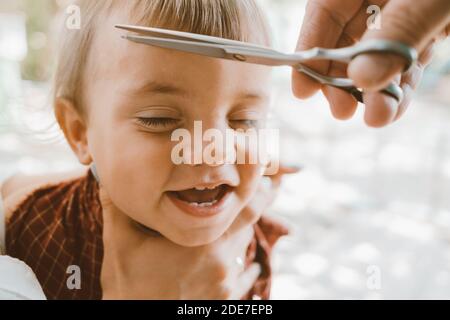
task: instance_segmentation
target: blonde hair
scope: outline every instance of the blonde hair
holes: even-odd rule
[[[80,114],[85,114],[85,104],[83,100],[83,76],[95,35],[97,23],[104,19],[115,9],[120,6],[129,13],[131,21],[125,23],[133,23],[138,25],[164,28],[214,36],[264,45],[270,45],[270,38],[266,22],[264,17],[254,0],[129,0],[125,1],[111,0],[80,0],[75,3],[80,9],[82,24],[80,30],[64,30],[63,35],[64,39],[58,54],[58,62],[54,79],[54,102],[60,97],[69,100],[73,103]]]

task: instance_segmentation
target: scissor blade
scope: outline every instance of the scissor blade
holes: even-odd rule
[[[227,55],[233,56],[237,60],[245,62],[270,66],[281,66],[285,65],[292,66],[297,65],[300,61],[295,57],[289,54],[285,54],[281,52],[272,49],[264,50],[254,50],[250,48],[237,47],[231,46],[224,46],[224,50],[229,54]]]
[[[233,57],[229,56],[221,45],[216,45],[208,43],[196,42],[182,40],[172,39],[167,39],[155,37],[147,36],[142,36],[127,35],[125,38],[134,42],[155,46],[164,48],[177,50],[216,58],[229,59],[233,60]]]
[[[211,36],[179,31],[164,29],[149,27],[136,26],[128,25],[123,25],[119,24],[114,27],[121,29],[133,32],[140,34],[145,35],[156,37],[168,38],[180,40],[195,41],[216,44],[239,46],[252,48],[266,50],[270,48],[250,43]]]
[[[291,61],[283,58],[283,54],[272,50],[263,51],[259,49],[244,48],[215,44],[172,39],[168,39],[156,37],[127,35],[125,38],[134,42],[170,49],[197,54],[210,57],[225,59],[244,62],[272,66],[289,65],[297,63],[299,61]]]

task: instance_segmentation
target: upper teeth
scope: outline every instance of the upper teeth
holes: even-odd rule
[[[201,191],[206,189],[211,190],[217,188],[215,187],[208,187],[200,186],[202,187],[198,186],[200,187],[194,187],[195,190],[199,190]]]

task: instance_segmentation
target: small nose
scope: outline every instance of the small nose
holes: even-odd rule
[[[191,160],[189,164],[193,166],[207,165],[213,167],[221,166],[225,164],[227,160],[227,154],[230,148],[229,134],[227,136],[227,131],[228,127],[225,121],[216,119],[215,121],[195,121],[193,130],[192,131],[191,148],[190,152],[193,154],[189,157]],[[232,140],[230,145],[234,148]]]

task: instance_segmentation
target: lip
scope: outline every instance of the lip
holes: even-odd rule
[[[182,211],[192,216],[203,218],[210,217],[218,214],[223,211],[226,206],[229,199],[235,188],[230,187],[222,197],[219,201],[212,205],[207,207],[193,206],[189,205],[187,202],[180,199],[172,192],[167,192],[168,197],[176,207],[177,207]]]
[[[180,191],[188,189],[192,189],[197,187],[206,188],[214,188],[223,184],[233,188],[237,187],[237,184],[233,182],[230,180],[225,179],[221,179],[214,182],[206,183],[197,183],[190,185],[186,186],[186,185],[180,188],[173,190],[174,191]]]

